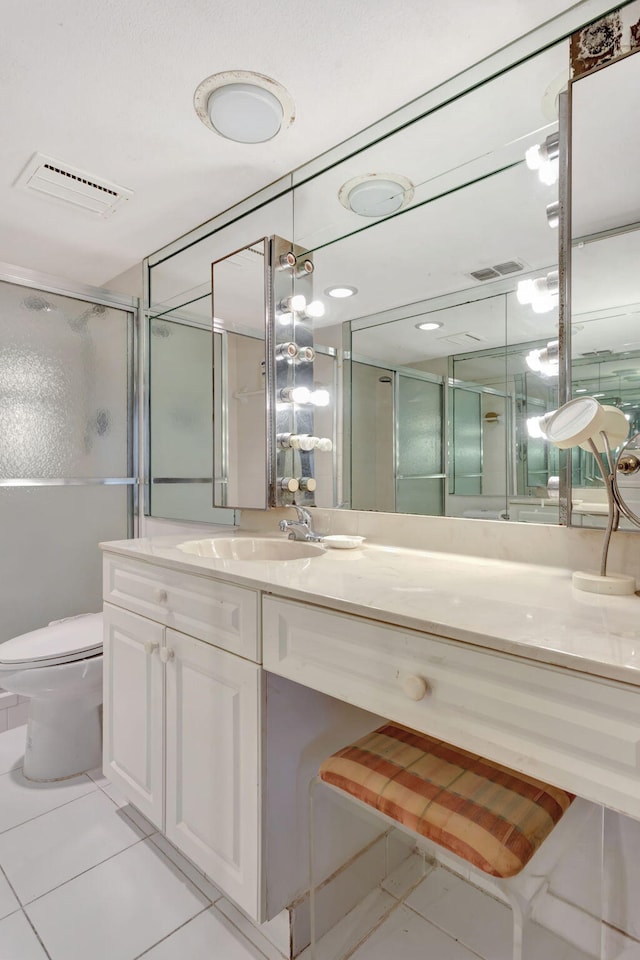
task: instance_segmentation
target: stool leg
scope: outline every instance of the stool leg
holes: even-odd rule
[[[316,891],[314,874],[315,852],[314,807],[314,790],[319,781],[319,777],[314,777],[309,784],[308,801],[308,815],[309,879],[310,942],[309,954],[311,960],[317,960],[316,953],[316,901],[315,897]]]
[[[513,926],[513,960],[523,960],[523,950],[524,928],[531,911],[531,901],[521,896],[517,893],[506,886],[500,885],[507,897],[512,910]]]

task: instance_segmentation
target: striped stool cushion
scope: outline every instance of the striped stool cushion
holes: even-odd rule
[[[329,757],[320,767],[319,775],[322,780],[368,804],[399,823],[452,852],[486,873],[499,878],[513,877],[523,869],[574,799],[572,794],[405,727],[389,723]]]

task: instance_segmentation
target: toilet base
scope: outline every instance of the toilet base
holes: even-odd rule
[[[102,707],[92,697],[86,701],[82,699],[64,700],[46,700],[32,699],[30,705],[23,773],[28,780],[44,782],[66,779],[102,766]]]

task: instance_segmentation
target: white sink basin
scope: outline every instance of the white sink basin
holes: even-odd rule
[[[185,542],[178,545],[178,549],[186,553],[206,558],[242,561],[284,561],[311,558],[323,555],[325,551],[322,545],[285,539],[280,540],[263,538],[231,537],[219,537]]]

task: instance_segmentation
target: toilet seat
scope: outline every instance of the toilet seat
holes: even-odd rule
[[[103,620],[102,613],[84,615],[57,622],[11,639],[0,645],[0,671],[25,669],[62,664],[97,656],[102,653],[103,637]]]

